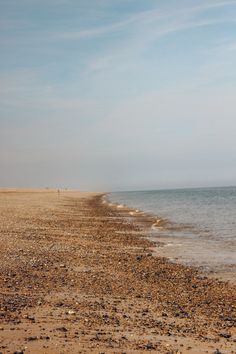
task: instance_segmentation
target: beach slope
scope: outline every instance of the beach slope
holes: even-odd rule
[[[0,190],[0,353],[13,353],[18,350],[27,353],[166,353],[190,353],[194,354],[209,353],[236,353],[236,288],[234,284],[204,277],[192,268],[172,263],[166,259],[155,257],[152,252],[154,245],[146,236],[145,231],[135,216],[131,217],[128,211],[115,208],[102,202],[102,194],[84,193],[70,191],[38,190]]]

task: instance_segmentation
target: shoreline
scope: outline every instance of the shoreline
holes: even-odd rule
[[[0,256],[2,260],[0,276],[0,350],[5,354],[24,349],[24,353],[135,353],[190,353],[194,354],[213,353],[218,349],[223,353],[235,353],[236,344],[236,290],[233,284],[205,277],[190,267],[169,262],[166,258],[153,256],[153,244],[146,236],[144,224],[152,222],[141,215],[137,218],[127,218],[125,208],[113,208],[101,202],[104,194],[72,192],[63,191],[60,195],[49,190],[48,193],[0,193]]]
[[[176,246],[180,246],[181,242],[186,242],[186,238],[171,236],[164,236],[160,233],[164,230],[171,233],[171,231],[177,226],[173,226],[171,221],[153,213],[148,213],[143,210],[137,209],[130,207],[125,204],[121,204],[109,201],[109,192],[102,197],[104,203],[115,210],[121,211],[123,215],[128,218],[133,219],[140,225],[144,225],[144,232],[146,232],[146,236],[154,245],[153,255],[167,258],[171,262],[191,267],[199,272],[204,276],[219,279],[223,281],[229,281],[236,284],[236,265],[223,265],[219,268],[215,269],[214,265],[209,266],[208,264],[200,265],[195,264],[190,254],[185,261],[182,256],[182,252],[177,252]],[[172,245],[171,250],[168,246]],[[198,246],[198,242],[196,242],[196,247]]]

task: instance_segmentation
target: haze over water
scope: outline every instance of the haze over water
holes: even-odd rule
[[[137,208],[170,221],[172,228],[155,228],[151,235],[155,240],[164,242],[164,246],[158,251],[172,259],[176,260],[199,267],[209,271],[231,271],[236,269],[236,187],[222,187],[220,188],[209,188],[187,189],[126,192],[111,193],[109,197],[111,201]]]

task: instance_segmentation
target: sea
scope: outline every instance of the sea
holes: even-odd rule
[[[141,210],[146,213],[154,216],[158,219],[163,219],[167,221],[167,226],[162,226],[158,227],[158,223],[151,228],[148,235],[158,246],[155,251],[158,255],[167,257],[172,261],[194,266],[206,272],[213,273],[227,273],[236,275],[236,187],[215,187],[213,188],[204,188],[165,190],[135,191],[125,192],[115,192],[108,195],[110,202]]]

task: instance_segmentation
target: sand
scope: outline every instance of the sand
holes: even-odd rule
[[[0,353],[13,353],[17,351],[27,353],[170,353],[236,353],[236,288],[235,284],[205,277],[192,268],[172,263],[165,258],[153,256],[154,244],[146,236],[147,229],[150,225],[148,218],[124,208],[116,208],[103,203],[101,194],[46,190],[0,190]]]

